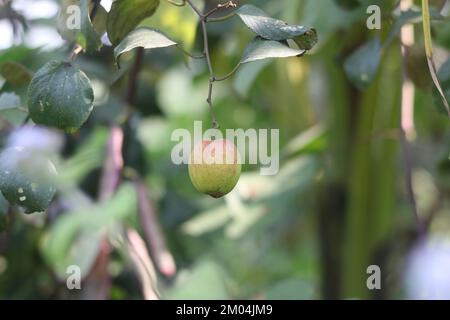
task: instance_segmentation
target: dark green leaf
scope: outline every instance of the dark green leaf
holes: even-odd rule
[[[259,37],[255,37],[248,45],[245,50],[242,58],[240,62],[242,64],[254,61],[271,58],[282,58],[300,56],[304,54],[306,50],[302,50],[291,48],[286,44],[278,41],[266,40]]]
[[[110,42],[116,45],[131,31],[144,19],[153,15],[159,5],[159,0],[117,0],[113,3],[107,19],[107,31]]]
[[[438,72],[437,76],[440,82],[443,91],[447,100],[450,101],[450,59],[448,59],[441,67]],[[446,109],[441,96],[437,88],[435,86],[433,89],[433,100],[434,104],[441,113],[448,115],[448,113]]]
[[[365,44],[358,49],[345,61],[344,68],[349,78],[358,88],[363,89],[367,87],[372,82],[376,75],[380,61],[381,57],[381,43],[379,38],[376,38]]]
[[[98,50],[101,46],[100,36],[96,31],[90,19],[90,9],[88,0],[63,0],[60,13],[58,17],[58,30],[63,39],[70,41],[75,41],[89,52]],[[79,17],[77,16],[77,12],[69,9],[79,7]],[[80,23],[77,28],[76,23]]]
[[[108,13],[103,6],[99,5],[92,21],[92,24],[94,29],[99,36],[101,36],[106,32],[107,18]],[[93,4],[93,2],[92,1],[91,4],[91,8]]]
[[[265,39],[279,41],[290,39],[292,39],[296,42],[300,49],[309,50],[317,43],[318,39],[316,30],[308,27],[297,25],[290,25],[283,21],[269,17],[264,11],[252,5],[244,5],[238,9],[236,13],[247,26],[248,27],[259,36]]]
[[[0,75],[4,77],[8,82],[15,86],[19,86],[24,85],[29,83],[32,77],[32,73],[23,65],[13,61],[9,61],[2,64],[0,68]]]
[[[120,55],[133,49],[138,47],[142,47],[148,49],[167,47],[172,46],[177,44],[165,35],[158,30],[146,27],[141,27],[135,30],[134,30],[127,35],[114,50],[115,58],[119,65],[119,61]]]
[[[28,92],[28,105],[30,116],[35,123],[63,129],[67,131],[73,131],[79,128],[87,119],[92,111],[94,98],[93,91],[88,77],[80,70],[74,67],[69,62],[51,61],[38,70],[31,81]]]

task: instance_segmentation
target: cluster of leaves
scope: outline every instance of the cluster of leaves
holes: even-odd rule
[[[28,126],[24,124],[30,121],[40,126],[56,129],[57,134],[74,134],[87,122],[94,108],[94,93],[92,81],[73,61],[81,50],[95,54],[105,45],[114,47],[114,53],[118,66],[121,55],[138,47],[150,49],[174,46],[186,53],[189,45],[179,43],[155,27],[139,26],[143,21],[156,13],[161,1],[125,0],[115,0],[109,13],[97,1],[79,0],[63,0],[58,20],[58,30],[61,36],[76,48],[67,60],[58,59],[49,61],[34,74],[21,64],[9,60],[7,55],[1,55],[0,72],[8,84],[26,89],[26,108],[17,93],[4,93],[0,94],[0,113],[12,129],[27,130]],[[29,170],[34,168],[38,175],[8,161],[2,161],[0,172],[2,180],[0,198],[0,228],[7,227],[9,212],[13,206],[22,207],[25,213],[45,211],[58,188],[58,203],[69,203],[67,213],[54,224],[42,245],[44,257],[62,280],[65,275],[65,266],[74,262],[82,267],[84,277],[90,270],[100,249],[105,229],[114,228],[115,224],[130,218],[136,212],[135,193],[129,184],[124,183],[108,203],[95,203],[75,186],[89,172],[100,165],[104,154],[102,146],[106,143],[106,134],[102,129],[92,133],[92,139],[82,146],[71,159],[62,162],[55,156],[19,145],[7,143],[10,148],[3,150],[2,159],[11,159],[11,153],[18,152]],[[314,29],[297,25],[290,25],[283,21],[269,17],[265,12],[252,5],[244,5],[233,12],[228,18],[237,17],[256,35],[243,51],[239,65],[270,58],[301,57],[317,43],[317,34]],[[69,10],[75,5],[81,9],[80,29],[69,28],[74,11]],[[54,167],[58,167],[58,176],[54,177]],[[15,179],[9,178],[12,172]],[[37,154],[42,161],[37,161]],[[245,223],[239,220],[236,224]]]
[[[392,11],[391,18],[393,21],[389,31],[383,42],[379,36],[375,36],[370,40],[355,50],[346,60],[344,64],[344,68],[349,78],[358,89],[365,89],[372,84],[377,75],[383,54],[395,40],[398,36],[402,27],[407,24],[418,24],[423,22],[423,13],[420,7],[414,6],[404,11]],[[408,70],[408,75],[417,87],[422,88],[428,88],[431,83],[431,78],[425,74],[430,72],[424,68],[426,64],[425,48],[423,44],[405,48],[407,53],[405,58]],[[450,59],[441,68],[436,76],[440,81],[447,99],[447,101],[450,97],[448,83],[448,68],[446,65],[450,63]],[[443,17],[435,7],[430,7],[430,17],[433,22],[440,26],[448,24],[449,17]],[[367,2],[363,1],[336,1],[342,6],[350,10],[360,10],[367,7]],[[433,88],[434,104],[441,113],[448,115],[442,99],[437,88]]]
[[[100,49],[102,45],[101,37],[106,32],[111,43],[115,46],[114,53],[118,63],[121,55],[137,47],[149,49],[173,46],[181,47],[173,40],[157,29],[148,27],[137,27],[141,21],[153,15],[159,6],[159,0],[146,1],[138,0],[115,0],[109,13],[97,3],[86,0],[64,0],[58,19],[58,28],[62,37],[89,52],[94,52]],[[35,73],[31,80],[28,71],[19,64],[8,62],[2,65],[1,69],[7,80],[14,84],[28,84],[28,115],[34,123],[63,130],[70,133],[78,130],[87,120],[93,108],[94,96],[91,84],[85,73],[74,66],[71,61],[50,61]],[[240,64],[269,58],[301,56],[317,43],[317,35],[314,29],[296,25],[290,25],[283,21],[269,17],[265,12],[252,5],[245,5],[234,11],[229,17],[237,15],[256,36],[244,51]],[[2,95],[3,111],[20,105],[15,96]],[[78,4],[80,11],[80,28],[71,28],[72,19],[76,18],[70,8]],[[291,47],[287,41],[295,42],[296,48]],[[72,53],[71,59],[78,53]],[[2,171],[9,171],[7,167]]]

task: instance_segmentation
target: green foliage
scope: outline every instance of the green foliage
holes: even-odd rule
[[[243,64],[254,61],[271,58],[283,58],[299,56],[303,55],[306,50],[302,50],[291,48],[286,44],[281,42],[269,40],[265,40],[257,36],[246,48],[241,59],[240,63]]]
[[[416,6],[400,11],[395,0],[318,1],[314,0],[256,0],[235,2],[241,6],[214,9],[218,1],[183,1],[131,0],[115,0],[109,13],[96,1],[62,0],[58,18],[28,19],[29,31],[40,25],[58,31],[66,43],[58,49],[29,48],[26,42],[0,51],[0,162],[0,231],[7,230],[0,238],[0,298],[66,299],[73,298],[147,299],[149,291],[163,299],[237,299],[402,298],[396,278],[417,228],[405,187],[408,163],[419,214],[430,226],[428,233],[448,232],[449,154],[448,120],[428,108],[434,103],[442,112],[443,106],[438,92],[429,90],[431,84],[421,32],[415,32],[414,46],[402,48],[398,39],[403,25],[422,23],[422,11]],[[280,168],[276,176],[261,176],[260,165],[243,164],[231,174],[218,170],[202,170],[200,179],[189,166],[175,166],[170,159],[174,144],[170,136],[175,129],[192,130],[193,121],[202,120],[206,130],[211,116],[206,102],[210,84],[213,110],[223,131],[229,128],[280,129]],[[52,140],[32,134],[19,139],[25,147],[9,148],[14,136],[26,122],[56,128],[65,141],[63,150],[40,153],[35,151]],[[441,16],[437,0],[430,9],[434,43],[449,49],[448,17]],[[378,263],[389,279],[375,295],[366,288],[366,266]],[[64,287],[69,264],[81,267],[84,291],[71,292]],[[367,7],[375,3],[382,9],[382,30],[366,31]],[[449,98],[450,60],[437,73],[445,92]],[[73,18],[68,7],[76,4],[81,10],[79,29],[68,28]],[[100,276],[111,283],[110,291],[97,291],[95,285]],[[214,193],[228,193],[221,199],[214,199],[199,192]],[[106,35],[113,44],[99,50]],[[403,85],[407,76],[419,90]],[[174,273],[174,260],[177,271],[172,280],[161,279]],[[400,134],[400,123],[407,133],[405,141]],[[132,54],[135,48],[151,49]],[[29,215],[22,212],[46,211]]]
[[[375,38],[362,46],[349,57],[346,61],[344,67],[346,72],[350,79],[357,87],[362,89],[366,88],[371,84],[375,77],[377,72],[381,57],[381,44],[379,38]]]
[[[83,277],[89,273],[96,258],[101,244],[107,232],[115,232],[114,227],[132,217],[136,211],[136,199],[134,188],[129,184],[124,184],[117,192],[115,196],[107,203],[93,204],[82,206],[73,211],[69,212],[52,226],[42,246],[42,251],[47,261],[53,268],[61,279],[66,278],[66,268],[70,265],[76,265],[81,267]]]
[[[300,49],[307,50],[311,50],[318,40],[316,30],[314,29],[298,25],[294,26],[289,25],[285,22],[280,20],[268,17],[264,11],[252,5],[243,5],[238,9],[236,13],[247,26],[248,27],[259,36],[264,39],[269,40],[281,41],[291,39],[298,45]]]
[[[89,79],[84,73],[67,62],[57,61],[51,61],[38,70],[31,81],[28,91],[28,106],[31,117],[35,123],[58,128],[71,132],[75,131],[88,119],[93,107],[93,91]]]
[[[170,39],[158,30],[153,29],[145,27],[141,27],[134,30],[127,35],[114,50],[114,55],[118,65],[119,65],[119,60],[121,55],[133,49],[138,47],[142,47],[145,49],[150,49],[167,47],[176,45],[176,43]]]
[[[104,17],[97,20],[96,26],[94,26],[90,19],[90,9],[88,0],[63,0],[63,1],[58,19],[58,30],[60,34],[65,40],[72,41],[76,41],[81,47],[90,52],[98,50],[101,46],[100,36],[105,27],[100,24],[102,20],[104,25]],[[79,5],[80,11],[80,16],[79,18],[80,28],[73,27],[77,21],[73,11],[68,10],[69,7],[78,8]],[[105,15],[105,9],[100,8],[99,16],[101,17]]]
[[[107,30],[110,41],[115,45],[119,44],[122,39],[140,23],[144,19],[154,14],[159,5],[160,0],[115,0],[113,3],[107,19]]]
[[[13,61],[9,61],[4,63],[0,67],[0,75],[4,77],[8,82],[15,86],[19,86],[27,84],[31,81],[32,74],[27,68],[20,64]]]

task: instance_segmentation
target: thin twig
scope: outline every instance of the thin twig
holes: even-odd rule
[[[82,45],[76,44],[71,52],[69,56],[69,61],[72,62],[73,62],[80,52],[81,53],[83,51],[83,47],[81,46]]]
[[[214,8],[209,11],[203,15],[203,19],[205,20],[209,17],[215,13],[219,10],[223,8],[227,9],[228,8],[235,8],[237,5],[232,1],[228,1],[228,2],[221,4],[219,4]]]
[[[216,129],[219,128],[219,124],[215,115],[213,108],[212,96],[213,92],[213,82],[216,81],[213,70],[209,48],[207,28],[207,18],[218,10],[224,8],[234,7],[236,6],[231,0],[226,3],[217,5],[217,7],[211,10],[207,14],[202,14],[198,8],[193,4],[192,0],[185,0],[195,12],[198,16],[201,22],[201,26],[203,35],[204,47],[204,52],[207,62],[209,74],[209,86],[207,100],[206,100],[209,106],[212,120],[212,127]]]
[[[206,55],[204,53],[200,54],[193,54],[184,49],[181,45],[178,44],[176,45],[178,49],[179,49],[185,54],[190,57],[194,59],[201,59],[205,58]]]
[[[228,14],[218,17],[208,17],[206,18],[206,22],[222,22],[227,20],[231,18],[236,15],[236,12],[232,12]]]
[[[73,62],[78,55],[84,50],[82,46],[77,43],[74,47],[69,56],[69,61],[72,62]],[[94,0],[92,9],[90,12],[89,17],[92,22],[98,11],[98,9],[100,5],[100,0]]]
[[[235,73],[239,68],[241,65],[241,63],[238,63],[233,69],[233,70],[229,72],[229,73],[224,76],[220,77],[214,77],[214,81],[217,82],[223,81],[228,79],[235,74]]]

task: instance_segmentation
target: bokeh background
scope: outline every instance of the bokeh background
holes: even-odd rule
[[[3,205],[6,229],[0,233],[0,299],[138,299],[149,298],[176,299],[359,299],[450,298],[450,160],[449,119],[439,110],[425,56],[420,16],[399,33],[399,1],[370,1],[381,6],[382,30],[369,30],[366,26],[368,1],[300,0],[248,0],[236,4],[252,3],[273,16],[288,22],[316,28],[320,42],[302,58],[266,60],[245,65],[229,80],[215,84],[214,107],[222,128],[272,128],[280,130],[280,172],[274,177],[259,175],[259,165],[246,165],[235,191],[218,201],[194,191],[186,166],[175,166],[170,159],[172,130],[179,128],[193,129],[194,120],[211,121],[206,100],[209,79],[205,61],[189,59],[174,48],[144,51],[133,110],[124,126],[125,136],[123,154],[125,165],[121,186],[111,200],[102,201],[99,193],[113,124],[121,124],[126,109],[130,75],[136,51],[124,55],[120,71],[114,64],[113,47],[106,45],[96,54],[80,54],[75,64],[90,77],[95,93],[95,110],[86,124],[75,134],[24,132],[18,137],[32,145],[47,138],[61,179],[56,197],[46,212],[27,215]],[[0,64],[14,60],[33,72],[50,60],[66,59],[73,47],[57,33],[58,0],[13,0],[11,6],[0,5]],[[235,66],[253,35],[236,16],[228,21],[208,25],[213,66],[217,75],[225,75]],[[201,52],[202,45],[197,18],[187,6],[180,8],[162,0],[156,14],[140,24],[161,29],[191,52]],[[364,86],[350,79],[346,62],[353,52],[377,36],[383,45],[379,54],[369,51],[349,66],[380,61],[373,81]],[[441,69],[450,54],[450,24],[448,18],[432,23],[436,64]],[[4,147],[11,135],[11,126],[19,126],[27,116],[22,110],[0,110],[0,142]],[[13,93],[25,108],[27,85],[13,84],[0,77],[0,94]],[[67,269],[69,265],[82,267],[82,290],[67,290]],[[367,290],[368,265],[379,265],[381,272],[381,290]],[[449,1],[431,1],[433,9],[449,16]],[[425,229],[418,228],[412,200]],[[213,8],[219,1],[206,1],[206,8]],[[406,1],[420,11],[420,1]],[[101,1],[107,12],[112,1]],[[450,91],[449,75],[443,89]]]

